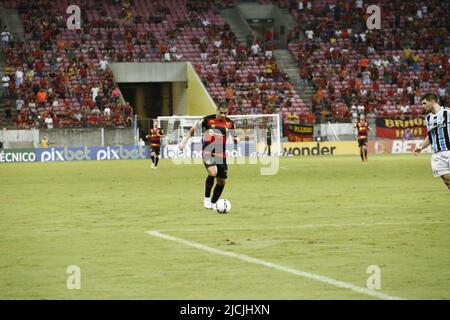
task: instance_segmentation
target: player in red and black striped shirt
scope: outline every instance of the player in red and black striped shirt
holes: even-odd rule
[[[368,142],[368,132],[370,128],[367,121],[366,122],[365,117],[362,113],[360,116],[360,121],[359,121],[355,124],[355,128],[357,131],[357,135],[358,145],[360,149],[360,155],[363,162],[368,160],[368,155],[367,157],[368,151],[367,152]]]
[[[153,128],[149,130],[149,135],[146,136],[147,140],[148,138],[150,142],[151,151],[150,155],[151,155],[152,164],[151,168],[152,168],[156,169],[158,165],[160,153],[161,141],[161,137],[165,135],[162,129],[158,127],[158,121],[154,120],[153,124]]]
[[[202,143],[202,156],[205,167],[208,173],[205,184],[205,190],[204,207],[208,209],[214,209],[216,201],[220,198],[226,182],[228,169],[226,161],[226,141],[229,134],[233,135],[234,143],[237,144],[238,140],[235,134],[235,126],[233,121],[227,117],[228,111],[226,104],[221,104],[218,109],[216,114],[205,116],[196,126],[192,127],[179,145],[180,150],[183,150],[189,138],[194,135],[196,129],[201,128],[203,136]],[[214,179],[216,179],[216,185],[214,189],[212,199],[210,199],[212,188],[214,184]]]

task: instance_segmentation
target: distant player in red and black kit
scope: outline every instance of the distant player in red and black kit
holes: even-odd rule
[[[192,127],[179,145],[179,147],[182,151],[190,137],[194,135],[195,131],[201,128],[203,137],[202,142],[202,158],[206,169],[208,173],[205,184],[205,188],[204,207],[208,209],[215,209],[215,204],[220,197],[224,188],[226,182],[228,169],[226,161],[226,142],[228,135],[232,135],[236,145],[238,143],[238,139],[235,134],[235,126],[233,121],[227,117],[228,111],[226,104],[221,104],[218,109],[216,114],[205,116],[196,126]],[[214,178],[217,182],[214,189],[212,199],[210,199],[212,189],[214,185]]]
[[[367,154],[368,154],[367,148],[368,146],[368,132],[370,128],[367,121],[366,122],[364,114],[360,114],[360,121],[357,122],[354,127],[357,131],[357,135],[358,145],[360,149],[360,155],[363,162],[368,160]]]
[[[147,139],[149,139],[151,148],[150,152],[152,163],[151,168],[157,169],[158,164],[159,160],[161,143],[161,137],[165,135],[162,129],[158,127],[158,121],[154,119],[153,124],[153,128],[149,130],[149,135],[146,136]]]

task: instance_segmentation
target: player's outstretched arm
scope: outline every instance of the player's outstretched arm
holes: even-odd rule
[[[195,130],[195,126],[189,130],[183,139],[178,145],[178,148],[181,150],[183,150],[185,147],[188,141],[194,134]]]
[[[430,145],[430,141],[428,135],[422,144],[422,146],[420,147],[415,148],[414,153],[416,156],[422,151]]]

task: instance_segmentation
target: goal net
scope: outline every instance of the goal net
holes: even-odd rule
[[[282,130],[281,127],[281,120],[279,114],[263,114],[259,115],[230,115],[229,118],[235,122],[236,134],[239,138],[239,142],[236,149],[232,137],[228,137],[226,148],[227,156],[232,157],[248,157],[263,156],[268,154],[267,142],[270,136],[271,144],[271,155],[276,156],[280,155]],[[164,158],[179,157],[178,145],[186,134],[188,130],[197,124],[203,117],[199,116],[158,116],[159,126],[165,131],[165,136],[162,140],[162,148],[161,153]],[[201,157],[202,135],[201,130],[196,130],[195,134],[191,138],[186,147],[186,151],[182,156]]]

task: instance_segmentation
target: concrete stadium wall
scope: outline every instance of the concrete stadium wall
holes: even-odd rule
[[[258,3],[239,3],[238,7],[241,12],[245,18],[250,19],[259,19],[270,18],[274,6],[270,4],[271,5],[262,5]]]
[[[96,128],[94,129],[54,129],[50,130],[46,129],[14,130],[7,130],[5,129],[0,131],[0,139],[3,143],[5,148],[39,148],[39,142],[45,134],[51,142],[51,147],[70,147],[93,146],[130,146],[135,144],[134,128],[104,128]]]
[[[152,63],[112,63],[111,67],[113,71],[115,80],[119,83],[135,83],[158,82],[172,82],[172,106],[174,115],[202,115],[215,112],[216,107],[214,102],[190,62],[172,62],[168,63],[154,62]]]
[[[127,83],[131,82],[135,83],[144,82],[183,82],[187,81],[186,62],[176,62],[164,63],[160,62],[144,63],[137,63],[125,62],[123,63],[110,63],[114,74],[115,81],[121,83]]]
[[[187,89],[187,82],[173,82],[172,85],[172,92],[173,114],[176,115],[186,115],[187,113],[188,96]]]
[[[27,130],[8,130],[5,128],[2,130],[0,130],[0,140],[3,144],[3,148],[31,148],[38,147],[39,143],[39,131],[35,129]]]
[[[125,146],[134,145],[135,142],[134,137],[134,132],[133,128],[125,128],[121,129],[111,128],[106,128],[102,130],[101,128],[94,129],[67,129],[49,130],[41,129],[39,133],[41,139],[45,134],[51,142],[50,147],[69,147],[92,146]]]
[[[289,27],[287,22],[285,20],[279,8],[275,6],[274,5],[271,12],[271,16],[274,20],[273,30],[279,33],[279,47],[287,49],[288,44],[287,41],[288,31]],[[282,27],[284,29],[284,33],[282,35],[281,31]]]
[[[204,115],[216,112],[216,107],[215,103],[198,75],[190,62],[187,63],[188,87],[188,96],[187,115],[193,115],[191,116],[200,115]]]

